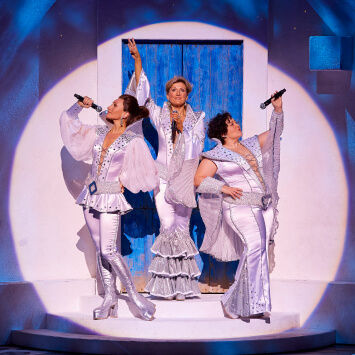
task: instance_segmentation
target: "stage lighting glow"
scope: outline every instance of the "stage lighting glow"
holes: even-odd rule
[[[121,39],[133,37],[140,39],[227,39],[244,41],[243,129],[246,137],[265,130],[271,111],[267,115],[259,109],[259,104],[275,90],[285,87],[288,92],[284,95],[285,127],[281,145],[280,202],[280,227],[276,237],[276,265],[272,279],[301,280],[320,280],[328,282],[334,279],[343,252],[348,206],[348,192],[342,159],[332,130],[326,118],[307,92],[293,79],[278,69],[267,65],[267,50],[255,41],[241,34],[214,26],[193,22],[168,22],[143,27],[123,34],[99,46],[98,51],[98,60],[84,65],[70,74],[49,91],[32,115],[17,147],[11,178],[10,205],[10,216],[15,245],[20,267],[25,280],[77,279],[90,277],[88,265],[92,268],[94,262],[93,251],[80,208],[76,206],[63,179],[61,155],[62,144],[59,131],[58,120],[60,112],[68,108],[73,101],[73,92],[90,95],[105,108],[121,91]],[[324,283],[320,282],[312,294],[305,295],[302,323],[309,316],[320,300],[324,291]],[[98,122],[96,113],[92,110],[85,110],[80,117],[85,121],[94,124]],[[86,245],[84,250],[74,245]],[[99,91],[97,101],[95,96],[97,87]]]

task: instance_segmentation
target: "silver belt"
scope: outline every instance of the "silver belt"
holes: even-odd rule
[[[88,190],[91,195],[102,194],[116,194],[121,193],[121,187],[119,182],[118,181],[108,182],[101,182],[93,180],[89,183],[87,183]]]
[[[239,198],[234,199],[230,196],[225,196],[223,199],[225,202],[236,205],[241,205],[256,206],[261,207],[264,211],[268,208],[272,201],[271,196],[270,194],[257,193],[253,192],[243,192],[243,195]]]

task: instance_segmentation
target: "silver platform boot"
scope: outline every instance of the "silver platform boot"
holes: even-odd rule
[[[109,316],[117,318],[118,298],[116,290],[116,279],[115,274],[112,269],[109,263],[101,257],[101,253],[97,252],[97,262],[99,274],[102,281],[103,287],[105,292],[103,301],[101,305],[93,310],[93,320],[107,319]]]
[[[110,252],[106,256],[112,267],[114,271],[119,278],[122,284],[125,288],[128,295],[130,299],[137,308],[138,309],[140,318],[148,321],[153,320],[155,311],[155,304],[147,299],[142,295],[138,293],[134,284],[130,271],[121,254],[114,252]]]

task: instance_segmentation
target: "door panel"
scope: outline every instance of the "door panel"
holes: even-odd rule
[[[242,89],[243,85],[242,64],[243,49],[242,45],[230,44],[211,44],[199,45],[183,44],[183,75],[193,83],[193,90],[189,97],[189,101],[194,109],[205,111],[206,115],[206,123],[219,112],[229,111],[235,119],[241,122],[242,102]],[[204,150],[210,150],[215,144],[206,137]]]

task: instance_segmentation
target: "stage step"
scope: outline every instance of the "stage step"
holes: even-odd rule
[[[66,313],[62,314],[47,314],[46,328],[52,330],[58,330],[65,329],[65,331],[73,333],[92,334],[96,334],[127,338],[138,340],[142,339],[169,340],[191,340],[224,339],[260,335],[264,335],[278,333],[299,327],[299,318],[297,314],[272,313],[269,321],[262,319],[252,319],[248,322],[237,319],[236,320],[223,317],[215,318],[157,318],[150,322],[131,317],[110,318],[105,320],[93,320],[91,314],[75,313]]]
[[[38,330],[22,330],[12,331],[12,344],[19,346],[55,351],[59,351],[75,353],[98,354],[151,354],[168,353],[169,355],[180,354],[212,354],[216,355],[235,354],[262,354],[280,352],[286,352],[308,350],[319,348],[331,345],[335,343],[335,331],[305,330],[292,330],[279,334],[218,340],[214,339],[192,341],[173,341],[149,339],[139,340],[135,339],[121,338],[99,335],[93,335],[73,333],[65,333],[57,331],[45,329]],[[219,325],[214,323],[209,324],[212,329],[217,329]],[[143,332],[139,335],[143,336]]]
[[[46,328],[53,330],[65,330],[72,333],[97,334],[137,339],[145,338],[150,339],[184,340],[217,339],[222,339],[278,333],[300,327],[299,317],[298,313],[272,313],[269,320],[263,319],[251,319],[247,321],[239,319],[231,319],[224,317],[219,294],[205,294],[198,298],[188,299],[183,301],[152,299],[156,306],[155,319],[150,322],[144,321],[134,316],[131,311],[135,311],[125,294],[119,297],[118,306],[118,318],[111,318],[104,320],[92,320],[92,310],[102,303],[102,299],[98,296],[81,297],[79,312],[61,313],[47,313]]]
[[[213,317],[222,318],[224,317],[220,301],[221,294],[204,294],[200,297],[190,298],[184,301],[168,300],[153,298],[149,298],[156,306],[155,318],[159,319],[164,318],[180,319],[181,318],[187,319],[188,318],[209,318]],[[102,303],[102,298],[97,295],[81,297],[79,304],[79,309],[81,313],[91,315],[93,309]],[[129,304],[126,293],[119,296],[118,305],[119,318],[133,318],[132,314],[128,306]],[[146,298],[147,294],[143,294]]]

